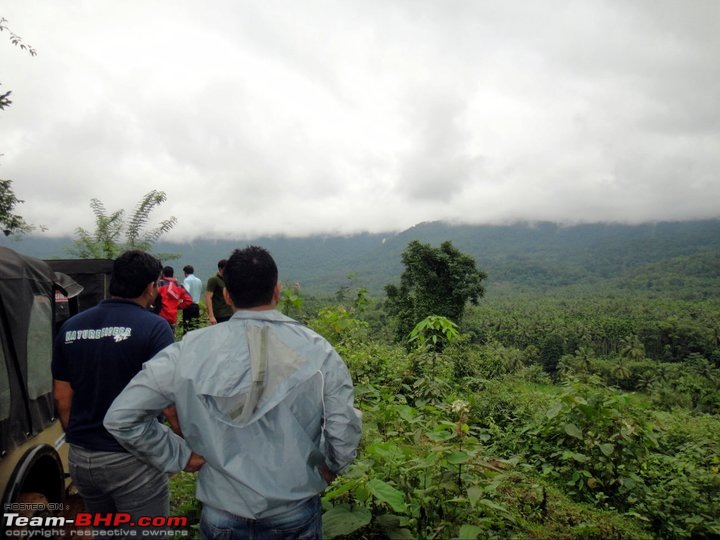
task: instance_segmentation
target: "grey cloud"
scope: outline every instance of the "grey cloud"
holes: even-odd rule
[[[509,220],[655,219],[717,216],[720,133],[720,34],[716,29],[720,6],[715,0],[626,2],[552,0],[548,2],[378,1],[352,3],[286,2],[241,3],[219,0],[213,9],[203,9],[190,0],[105,4],[102,11],[78,3],[64,9],[49,0],[8,4],[4,15],[39,53],[28,59],[10,46],[0,46],[4,88],[13,90],[14,106],[1,113],[4,131],[0,175],[14,180],[31,222],[49,223],[58,235],[82,224],[90,197],[98,197],[114,208],[127,207],[152,187],[168,191],[167,210],[178,217],[178,235],[235,234],[240,230],[302,233],[397,228],[432,219]],[[51,222],[41,216],[71,205],[83,210]]]
[[[427,199],[449,202],[467,183],[475,181],[482,173],[482,157],[468,154],[469,132],[464,126],[465,102],[456,96],[444,94],[425,95],[421,94],[413,97],[408,107],[406,121],[410,137],[411,147],[408,155],[404,156],[404,162],[396,190],[412,199]]]

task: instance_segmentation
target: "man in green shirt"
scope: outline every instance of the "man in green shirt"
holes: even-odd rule
[[[218,263],[218,273],[208,279],[205,296],[205,301],[210,324],[214,325],[218,323],[227,321],[233,314],[232,309],[225,301],[223,294],[225,286],[223,276],[226,259],[221,259]]]

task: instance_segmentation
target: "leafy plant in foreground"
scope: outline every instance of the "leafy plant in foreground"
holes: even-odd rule
[[[551,405],[535,426],[527,428],[524,434],[527,442],[528,458],[546,475],[567,486],[568,490],[585,500],[612,504],[622,508],[628,507],[636,490],[636,486],[642,483],[640,472],[650,452],[657,444],[657,438],[646,415],[631,405],[627,395],[607,392],[602,388],[572,382],[567,384],[558,398]]]

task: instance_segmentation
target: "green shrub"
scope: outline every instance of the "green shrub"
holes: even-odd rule
[[[560,395],[545,410],[545,414],[536,420],[536,424],[527,426],[523,433],[528,460],[547,476],[566,486],[567,491],[584,500],[603,504],[609,503],[622,508],[628,508],[628,500],[642,481],[639,475],[640,471],[651,450],[656,446],[656,437],[646,412],[632,405],[627,395],[610,392],[602,387],[572,382],[566,385]]]
[[[654,531],[664,538],[710,538],[720,536],[720,418],[708,415],[695,416],[687,412],[677,411],[673,414],[659,415],[658,419],[662,427],[656,452],[652,453],[641,473],[644,481],[632,505],[632,511],[650,522]]]

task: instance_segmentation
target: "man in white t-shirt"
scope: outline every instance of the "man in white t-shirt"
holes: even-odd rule
[[[192,304],[183,310],[183,328],[184,332],[197,328],[199,324],[199,303],[203,290],[203,282],[194,275],[194,269],[192,265],[187,265],[183,268],[184,276],[183,286],[191,296],[193,301]]]

